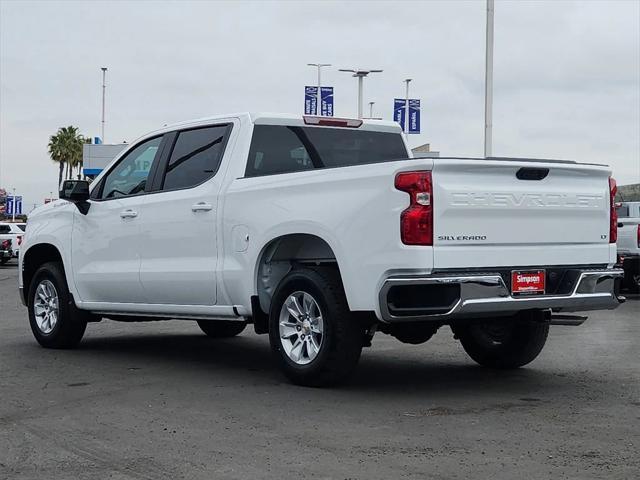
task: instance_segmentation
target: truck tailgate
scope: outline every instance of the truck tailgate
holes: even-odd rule
[[[610,263],[613,249],[609,242],[610,213],[609,172],[608,167],[573,163],[515,160],[440,159],[434,162],[433,172],[434,236],[434,269],[479,267],[605,264]]]

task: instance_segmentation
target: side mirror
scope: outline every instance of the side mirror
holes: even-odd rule
[[[89,183],[85,180],[64,180],[59,193],[59,198],[75,203],[81,203],[86,202],[89,198]]]

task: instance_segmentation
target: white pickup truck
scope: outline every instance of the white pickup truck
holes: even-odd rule
[[[608,166],[530,159],[412,158],[399,127],[391,122],[246,113],[204,119],[161,129],[134,141],[90,186],[84,181],[64,181],[59,200],[32,212],[21,251],[19,285],[36,340],[47,348],[73,347],[82,339],[87,323],[105,318],[116,320],[193,319],[210,337],[230,337],[252,324],[257,333],[268,333],[274,356],[291,381],[306,385],[325,385],[341,381],[353,371],[363,350],[377,330],[409,343],[424,343],[442,326],[449,325],[470,356],[482,366],[515,368],[531,362],[543,348],[550,323],[581,323],[585,318],[563,313],[616,308],[622,299],[616,294],[623,270],[616,269],[614,186]]]
[[[624,272],[624,286],[633,293],[640,293],[640,202],[623,202],[617,207],[618,221],[618,241],[617,243],[618,253],[622,260],[622,264]]]

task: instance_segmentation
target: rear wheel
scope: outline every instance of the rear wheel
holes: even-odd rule
[[[226,338],[235,336],[241,333],[246,328],[246,323],[239,321],[224,321],[212,320],[210,321],[199,321],[197,322],[201,330],[208,336],[214,338]]]
[[[83,336],[86,328],[88,314],[77,309],[68,289],[62,266],[59,262],[50,262],[44,264],[37,270],[29,287],[28,305],[30,326],[35,338],[43,347],[52,348],[73,348],[79,343]]]
[[[270,311],[269,328],[270,341],[273,353],[285,375],[294,383],[309,386],[326,386],[344,381],[354,370],[359,360],[364,341],[364,328],[349,310],[339,275],[335,269],[330,268],[304,269],[293,270],[282,280],[273,297]]]
[[[640,293],[640,259],[635,258],[632,260],[625,260],[623,265],[624,271],[624,286],[632,293]]]
[[[548,334],[549,324],[544,321],[544,313],[539,311],[527,311],[506,319],[484,321],[453,327],[454,332],[468,355],[475,361],[481,365],[494,368],[507,369],[516,368],[526,365],[535,359],[544,347]]]

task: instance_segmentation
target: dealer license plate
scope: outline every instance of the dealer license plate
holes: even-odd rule
[[[534,271],[512,271],[511,278],[511,288],[512,294],[518,295],[537,294],[545,294],[545,270],[536,270]]]

